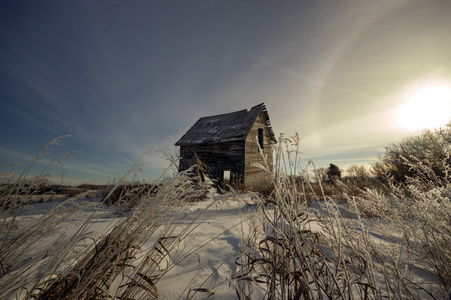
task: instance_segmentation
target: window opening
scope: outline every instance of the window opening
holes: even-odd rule
[[[224,182],[230,182],[231,180],[231,171],[233,170],[229,169],[225,169],[227,170],[222,170],[221,173],[221,177],[220,179]]]
[[[263,130],[262,128],[258,128],[258,141],[259,145],[262,150],[264,149],[264,139]]]

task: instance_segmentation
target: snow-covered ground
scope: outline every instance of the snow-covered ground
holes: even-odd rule
[[[210,192],[207,198],[190,204],[185,216],[179,220],[177,225],[180,230],[191,225],[194,229],[163,262],[160,270],[165,271],[169,264],[170,269],[157,284],[159,299],[175,299],[180,297],[184,298],[187,294],[194,295],[195,299],[207,297],[207,292],[197,292],[193,289],[205,288],[214,290],[215,294],[208,299],[230,299],[236,297],[234,285],[232,278],[237,269],[235,261],[240,255],[240,237],[246,229],[247,220],[255,211],[255,200],[251,195],[219,194]],[[86,222],[89,217],[93,219],[87,231],[89,237],[96,239],[101,236],[126,216],[121,215],[116,207],[109,208],[100,203],[100,199],[78,199],[72,204],[78,209],[70,210],[74,213],[64,216],[65,220],[55,220],[57,226],[53,229],[59,233],[54,234],[43,243],[38,242],[27,249],[29,259],[45,256],[45,252],[52,248],[55,242],[59,244],[69,241]],[[62,202],[48,202],[29,205],[22,210],[17,218],[17,227],[12,230],[9,239],[22,233],[23,229],[29,227],[46,215],[50,215]],[[149,239],[147,244],[142,245],[142,249],[151,248],[155,240]],[[7,298],[15,299],[16,295],[12,294]],[[58,211],[54,216],[61,215]]]
[[[255,206],[249,205],[252,200],[250,196],[244,195],[236,196],[230,195],[213,195],[205,200],[191,204],[190,213],[184,221],[189,222],[200,213],[199,225],[181,246],[180,253],[192,252],[185,250],[195,248],[194,252],[185,259],[173,267],[163,278],[157,286],[161,299],[175,299],[190,292],[192,294],[196,292],[189,289],[204,288],[214,290],[216,294],[210,298],[217,299],[230,299],[236,297],[233,278],[237,270],[236,260],[240,255],[240,241],[241,231],[247,227],[246,221],[255,210]],[[206,293],[198,292],[195,298],[201,298],[206,297]],[[174,253],[174,258],[179,254]]]
[[[160,262],[159,271],[166,273],[156,284],[159,299],[186,299],[188,294],[195,299],[236,299],[236,280],[232,278],[239,272],[239,267],[236,263],[247,239],[252,226],[258,226],[255,215],[258,199],[251,194],[238,194],[232,193],[218,194],[211,190],[206,199],[190,203],[183,216],[177,220],[178,231],[191,225],[192,230],[165,259]],[[17,219],[17,227],[12,229],[9,237],[1,236],[4,241],[23,234],[23,229],[46,215],[62,218],[55,228],[41,228],[41,230],[53,230],[57,232],[43,242],[39,241],[29,245],[27,258],[9,272],[20,274],[20,266],[47,255],[56,244],[71,243],[71,238],[89,221],[89,226],[86,230],[86,245],[102,236],[129,215],[120,214],[115,207],[109,208],[100,203],[100,199],[78,199],[68,206],[51,215],[60,202],[54,202],[33,204],[22,210]],[[343,204],[338,206],[340,213],[350,226],[358,226],[356,215]],[[372,238],[378,240],[382,246],[390,232],[375,231],[369,233]],[[262,299],[265,293],[255,285],[252,295],[252,299]],[[415,280],[432,281],[429,274],[418,271]],[[321,212],[319,203],[314,201],[309,212],[313,219],[316,212]],[[154,246],[155,240],[147,239],[146,244],[141,245],[142,253]],[[320,232],[321,228],[316,222],[310,222],[311,230]],[[119,287],[120,280],[115,280],[111,286],[112,290]],[[31,272],[41,273],[43,266],[38,265]],[[8,299],[15,299],[18,293],[8,294]],[[25,286],[29,288],[33,285],[32,280]],[[24,290],[18,290],[20,295],[24,294]],[[41,222],[35,226],[44,226]],[[78,261],[72,257],[73,263]],[[32,279],[33,274],[28,274]]]

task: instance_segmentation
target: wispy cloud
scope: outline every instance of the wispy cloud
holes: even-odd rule
[[[79,176],[102,178],[118,177],[145,151],[153,146],[170,147],[200,117],[245,109],[262,102],[267,104],[275,133],[300,133],[305,155],[323,160],[351,160],[350,152],[359,163],[364,155],[371,157],[388,141],[402,135],[388,119],[393,102],[388,100],[390,96],[411,81],[442,67],[442,75],[450,74],[451,41],[448,37],[451,23],[448,13],[451,3],[403,0],[362,3],[351,0],[338,3],[320,0],[277,3],[260,3],[256,5],[253,1],[203,3],[196,1],[182,6],[164,2],[111,3],[107,11],[100,3],[46,3],[33,6],[19,3],[7,9],[0,9],[0,39],[3,46],[0,51],[1,138],[10,149],[1,156],[26,161],[32,159],[31,150],[40,148],[49,138],[70,133],[69,148],[84,151],[82,156],[64,166],[67,172]],[[158,173],[166,164],[155,151],[145,162],[149,167],[145,175]]]

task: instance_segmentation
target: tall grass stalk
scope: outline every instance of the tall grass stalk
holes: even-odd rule
[[[179,174],[170,180],[163,183],[161,189],[155,194],[144,196],[127,216],[115,224],[111,229],[104,233],[86,248],[91,250],[74,264],[70,264],[57,272],[53,271],[57,276],[48,280],[44,276],[30,291],[27,297],[42,299],[62,298],[67,299],[99,299],[105,297],[114,297],[122,299],[136,299],[141,297],[154,299],[158,298],[157,282],[167,271],[172,262],[171,253],[189,233],[189,227],[195,223],[190,223],[185,227],[181,227],[178,221],[187,213],[189,199],[200,197],[201,189],[190,180],[189,171]],[[91,219],[85,223],[92,223]]]
[[[16,220],[20,211],[29,203],[24,203],[15,195],[20,194],[31,195],[36,187],[35,184],[40,181],[46,176],[45,172],[49,166],[56,162],[62,163],[62,157],[71,158],[73,154],[81,152],[79,151],[73,151],[67,152],[50,161],[40,173],[34,181],[27,181],[30,172],[37,162],[50,154],[54,146],[63,147],[62,139],[69,136],[65,135],[54,139],[45,146],[41,151],[25,168],[21,174],[17,177],[12,185],[0,195],[0,235],[1,239],[0,250],[0,281],[4,275],[16,269],[16,264],[21,260],[23,260],[28,248],[33,247],[37,244],[41,243],[43,238],[49,235],[49,232],[58,232],[59,221],[69,218],[72,213],[70,208],[60,206],[56,215],[49,214],[40,219],[33,221],[17,235],[11,238],[11,232],[17,229]],[[72,199],[66,203],[74,204]],[[62,220],[59,216],[64,216]],[[16,163],[11,166],[19,165]],[[46,222],[50,220],[55,222]]]
[[[24,186],[25,181],[33,168],[37,162],[50,154],[50,151],[54,151],[53,147],[56,146],[60,147],[64,147],[62,140],[64,138],[70,137],[70,135],[65,135],[56,138],[49,142],[41,151],[25,168],[21,174],[20,174],[15,183],[9,192],[9,195],[16,194],[23,192],[22,190]],[[42,176],[43,172],[56,160],[51,160],[47,165],[42,171],[40,175]],[[61,162],[61,160],[58,161]]]
[[[242,299],[249,295],[250,285],[264,289],[268,299],[361,299],[445,297],[449,295],[449,270],[451,266],[449,248],[450,241],[451,209],[449,205],[450,181],[440,181],[432,176],[410,179],[407,187],[403,188],[392,185],[393,194],[388,195],[369,189],[358,198],[342,194],[347,203],[337,203],[333,197],[326,196],[321,187],[321,194],[317,196],[309,181],[309,166],[315,168],[311,160],[304,169],[299,166],[299,137],[285,138],[282,134],[276,151],[275,170],[270,170],[267,165],[258,165],[272,177],[274,192],[267,200],[261,199],[259,208],[263,215],[262,232],[265,236],[253,251],[248,249],[242,254],[239,265],[242,271],[236,280],[246,281],[248,285],[237,285],[237,293]],[[308,207],[307,194],[315,195],[316,213]],[[430,274],[431,282],[417,281],[425,271]],[[422,168],[426,167],[420,164],[411,168]]]
[[[5,206],[2,215],[0,262],[0,298],[43,299],[98,299],[107,297],[128,298],[141,297],[159,298],[155,284],[167,271],[172,263],[170,254],[190,232],[195,220],[184,227],[178,223],[186,215],[189,202],[199,199],[206,193],[205,187],[200,186],[191,180],[190,169],[175,176],[170,180],[163,180],[163,174],[156,184],[161,187],[157,193],[136,193],[138,199],[126,199],[136,204],[124,218],[113,219],[101,234],[93,234],[92,225],[102,217],[101,209],[106,209],[102,203],[79,202],[85,195],[81,194],[56,205],[52,210],[37,217],[20,216],[21,223],[14,222],[25,207]],[[51,145],[61,145],[59,138],[49,143],[25,170],[13,186],[9,194],[15,193],[23,180],[27,177],[32,166],[51,150]],[[142,166],[141,160],[151,149],[141,156],[104,199],[108,198],[130,173],[139,171]],[[77,224],[85,211],[92,211],[83,222],[78,224],[74,233],[67,235],[67,231],[71,232],[71,221]],[[124,205],[122,198],[118,202],[119,206]]]

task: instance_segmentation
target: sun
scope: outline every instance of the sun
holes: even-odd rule
[[[451,119],[451,85],[439,84],[427,84],[410,91],[406,101],[400,106],[397,114],[400,125],[410,130],[433,129],[438,128],[448,123]]]

